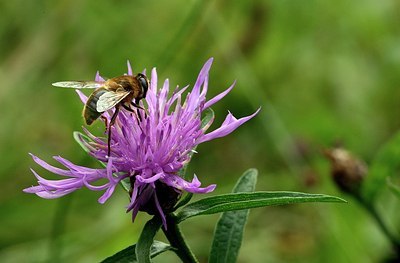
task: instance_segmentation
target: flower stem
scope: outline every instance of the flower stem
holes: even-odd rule
[[[359,194],[355,194],[353,195],[357,200],[370,214],[374,219],[384,234],[389,240],[390,241],[395,252],[398,258],[400,259],[400,240],[395,237],[389,230],[385,224],[383,220],[376,209],[372,203],[366,200]]]
[[[162,229],[164,233],[169,241],[171,246],[175,247],[177,250],[175,251],[179,258],[185,263],[198,263],[197,259],[187,244],[183,235],[177,223],[176,222],[176,216],[172,214],[170,214],[166,216],[167,228],[166,230],[164,227]]]

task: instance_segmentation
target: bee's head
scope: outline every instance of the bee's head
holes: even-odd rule
[[[141,98],[145,98],[148,90],[149,82],[147,78],[144,74],[138,73],[136,77],[136,78],[138,81],[141,88]]]

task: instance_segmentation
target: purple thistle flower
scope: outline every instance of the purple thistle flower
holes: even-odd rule
[[[182,104],[182,94],[189,86],[179,89],[178,86],[169,98],[169,82],[167,78],[161,89],[157,89],[157,74],[154,68],[151,73],[150,86],[146,97],[147,107],[147,113],[139,109],[137,117],[126,111],[121,111],[112,127],[111,150],[111,157],[107,156],[107,140],[93,135],[84,128],[86,135],[79,135],[78,139],[91,155],[106,165],[106,168],[94,169],[77,165],[57,155],[53,158],[66,168],[61,169],[51,165],[31,154],[35,162],[51,172],[67,178],[59,180],[47,180],[39,176],[35,171],[31,169],[38,181],[38,185],[23,189],[27,193],[33,193],[43,198],[49,199],[61,197],[83,187],[96,191],[105,191],[98,201],[103,204],[112,194],[117,184],[126,178],[131,184],[130,201],[126,211],[132,211],[133,221],[139,211],[146,211],[152,214],[159,213],[165,225],[165,214],[176,202],[183,191],[194,193],[207,193],[213,191],[217,185],[202,187],[195,174],[192,181],[187,181],[178,175],[179,171],[189,162],[196,146],[201,143],[225,136],[256,115],[259,110],[249,116],[237,119],[229,112],[221,126],[210,133],[205,133],[213,122],[213,118],[202,127],[201,116],[202,112],[223,98],[233,88],[234,84],[226,90],[208,101],[206,99],[209,72],[213,59],[209,59],[202,68],[193,88]],[[109,122],[112,115],[111,110],[103,114]],[[93,185],[93,183],[104,178],[106,183],[102,185]],[[85,104],[87,97],[77,90],[81,99]],[[128,74],[132,76],[132,71],[128,61]],[[101,76],[97,73],[96,80],[101,81]],[[168,199],[174,199],[172,205]]]

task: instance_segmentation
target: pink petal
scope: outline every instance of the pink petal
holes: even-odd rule
[[[128,75],[133,76],[133,74],[130,62],[128,59],[127,61]]]
[[[186,181],[182,178],[176,175],[171,174],[161,180],[165,183],[170,186],[180,190],[184,190],[188,192],[195,193],[207,193],[211,192],[215,189],[216,185],[214,184],[207,187],[203,188],[200,187],[201,183],[200,182],[197,178],[195,174],[192,182],[188,182]]]
[[[106,80],[104,78],[100,76],[99,71],[96,72],[95,81],[99,82],[103,82]]]
[[[227,89],[206,102],[204,106],[203,110],[210,107],[214,104],[220,100],[224,97],[232,90],[236,83],[236,81],[234,81],[234,83]]]
[[[249,116],[241,118],[237,120],[235,119],[233,115],[229,113],[225,120],[223,125],[219,128],[211,132],[200,137],[196,144],[198,144],[218,138],[223,137],[231,133],[232,132],[241,125],[249,120],[255,116],[260,110],[260,107],[256,112]]]

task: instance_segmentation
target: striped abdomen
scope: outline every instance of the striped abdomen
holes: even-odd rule
[[[91,125],[96,119],[98,119],[103,112],[98,112],[96,107],[100,96],[107,92],[108,91],[104,88],[99,88],[92,93],[88,99],[84,107],[83,111],[83,115],[87,125]]]

